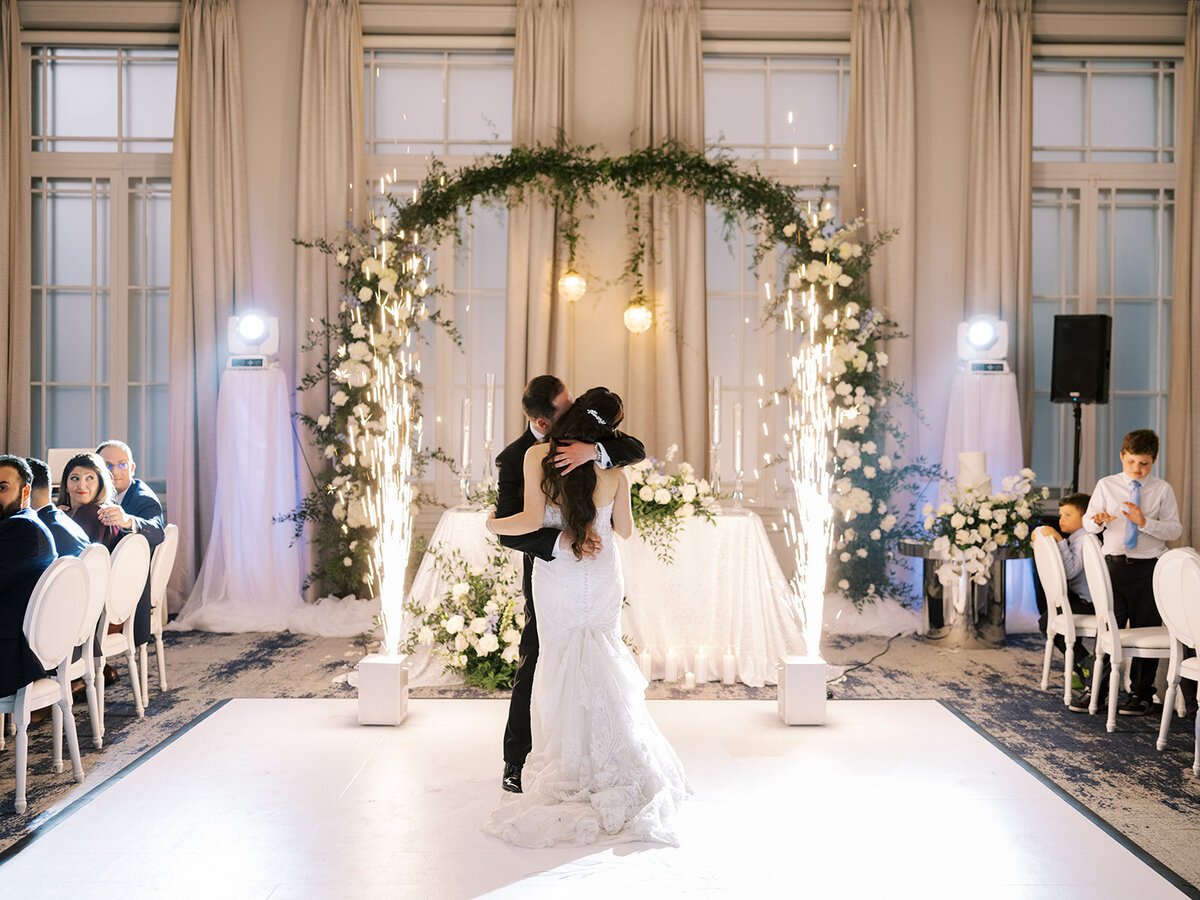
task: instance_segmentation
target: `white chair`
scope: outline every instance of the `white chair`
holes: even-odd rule
[[[165,661],[162,636],[162,612],[165,600],[167,586],[175,560],[179,537],[178,525],[168,524],[165,528],[163,541],[153,550],[150,566],[150,575],[151,635],[154,641],[161,692],[167,690],[167,682],[165,674]],[[144,644],[140,649],[141,690],[144,702],[149,704],[148,677],[148,647]]]
[[[1062,635],[1065,643],[1064,684],[1063,699],[1064,705],[1070,705],[1075,646],[1077,637],[1095,637],[1098,629],[1098,620],[1095,614],[1078,614],[1073,612],[1069,603],[1066,574],[1061,555],[1053,537],[1041,533],[1033,540],[1034,561],[1047,598],[1047,623],[1041,689],[1048,689],[1055,635]]]
[[[46,670],[58,670],[54,676],[40,678],[21,688],[14,694],[0,698],[0,712],[12,714],[16,724],[15,794],[14,806],[18,815],[26,810],[26,777],[30,715],[35,710],[51,707],[56,734],[65,725],[73,775],[76,782],[84,780],[73,714],[70,679],[65,672],[88,602],[88,570],[78,558],[66,557],[55,560],[40,577],[30,598],[23,622],[23,631],[30,648]],[[53,758],[55,773],[63,770],[61,743],[56,740],[53,745]]]
[[[1170,654],[1170,638],[1164,626],[1120,628],[1116,625],[1111,580],[1099,540],[1091,533],[1084,537],[1082,545],[1085,575],[1099,622],[1095,651],[1095,658],[1089,714],[1097,713],[1103,659],[1105,655],[1110,657],[1111,667],[1108,690],[1107,731],[1112,732],[1116,729],[1117,697],[1125,658],[1168,658]]]
[[[1200,639],[1200,556],[1192,547],[1167,551],[1160,559],[1154,571],[1154,594],[1158,609],[1171,638],[1171,650],[1166,694],[1156,747],[1160,751],[1165,749],[1180,679],[1187,678],[1200,682],[1200,657],[1183,658],[1184,646],[1196,649]],[[1193,769],[1200,776],[1200,740],[1197,740]]]
[[[95,684],[94,646],[97,626],[106,602],[110,576],[110,552],[101,544],[91,544],[83,550],[79,557],[88,569],[89,575],[88,604],[83,622],[75,642],[75,648],[79,650],[79,658],[69,660],[67,668],[68,678],[72,681],[78,678],[83,678],[92,732],[93,745],[97,750],[102,749],[103,727],[103,715]],[[56,730],[54,738],[57,744],[61,739],[61,735]]]
[[[137,717],[144,717],[144,709],[133,632],[133,617],[149,573],[150,551],[146,538],[140,534],[130,534],[121,539],[112,554],[108,595],[97,632],[95,681],[101,715],[101,726],[103,730],[104,700],[104,685],[103,670],[108,661],[121,656],[126,657]],[[109,633],[109,624],[118,624],[123,626],[120,632]]]

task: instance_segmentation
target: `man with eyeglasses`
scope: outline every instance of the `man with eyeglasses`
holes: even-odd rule
[[[116,493],[117,506],[106,506],[99,511],[100,520],[107,525],[113,525],[126,532],[143,534],[152,550],[163,541],[165,527],[162,506],[155,492],[144,482],[134,477],[136,468],[130,447],[120,440],[108,440],[101,444],[96,451],[105,462],[111,474]],[[135,644],[143,644],[150,640],[150,585],[148,576],[134,619],[134,632]]]

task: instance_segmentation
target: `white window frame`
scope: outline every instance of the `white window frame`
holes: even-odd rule
[[[126,362],[129,356],[128,325],[130,285],[129,260],[129,223],[130,181],[136,179],[170,179],[172,174],[172,153],[62,151],[30,151],[30,183],[28,196],[32,201],[32,179],[72,179],[107,180],[109,187],[109,302],[108,416],[107,433],[99,433],[99,424],[95,419],[95,381],[79,385],[93,388],[92,432],[97,444],[111,436],[125,440],[129,422],[128,395],[131,383]],[[23,35],[24,49],[45,46],[86,46],[113,49],[126,46],[171,48],[177,46],[177,36],[118,33],[91,33],[70,35],[77,40],[65,41],[64,36],[34,32]],[[43,378],[30,386],[42,386],[42,410],[31,410],[31,415],[41,415],[43,440],[48,431],[45,409],[47,384],[58,385]],[[143,471],[139,474],[159,487],[165,487],[166,472]],[[31,447],[31,452],[44,457],[48,446]],[[53,285],[31,285],[31,290],[52,289]],[[146,448],[138,447],[134,451],[141,453]],[[167,423],[160,423],[165,433]]]
[[[1076,281],[1078,296],[1077,314],[1111,314],[1110,308],[1101,308],[1098,295],[1098,241],[1101,192],[1127,190],[1175,191],[1177,180],[1176,162],[1105,162],[1035,161],[1032,165],[1031,178],[1033,190],[1076,190],[1079,194],[1079,225]],[[1114,470],[1122,436],[1111,434],[1113,426],[1110,410],[1116,393],[1110,385],[1110,399],[1105,412],[1107,432],[1099,435],[1100,418],[1094,404],[1083,404],[1079,485],[1086,486]],[[1182,59],[1182,46],[1066,45],[1035,46],[1035,57],[1110,59]],[[1067,484],[1073,467],[1073,415],[1070,404],[1055,404],[1062,479]],[[1159,352],[1170,353],[1169,315],[1159,317]],[[1177,65],[1174,95],[1175,135],[1181,120],[1178,78],[1182,69]],[[1168,385],[1164,383],[1158,391],[1120,391],[1121,395],[1145,393],[1158,396],[1164,410]],[[1164,417],[1164,426],[1160,431],[1159,471],[1165,471],[1165,428],[1169,426]],[[1049,397],[1049,390],[1036,390],[1034,399],[1043,401]],[[1166,301],[1159,305],[1169,311],[1169,294]],[[1102,459],[1099,454],[1107,448],[1112,450]]]

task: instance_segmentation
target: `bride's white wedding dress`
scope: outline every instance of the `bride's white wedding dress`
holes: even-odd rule
[[[624,591],[620,559],[615,546],[611,503],[598,509],[593,527],[603,544],[597,556],[578,560],[568,551],[549,563],[538,559],[532,572],[539,646],[531,699],[532,750],[523,769],[523,794],[508,794],[483,829],[513,844],[526,847],[588,844],[597,841],[648,841],[678,846],[674,822],[679,805],[691,790],[678,758],[647,712],[644,695],[647,683],[620,635],[620,614]],[[547,504],[544,524],[562,528],[561,510]]]

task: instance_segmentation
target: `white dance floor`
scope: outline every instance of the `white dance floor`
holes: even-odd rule
[[[236,700],[228,702],[49,821],[21,851],[0,865],[0,883],[12,897],[331,898],[371,897],[642,898],[704,897],[957,898],[1153,898],[1182,896],[1163,875],[950,711],[934,701],[831,701],[824,727],[785,727],[777,720],[774,703],[758,701],[652,701],[651,712],[681,756],[696,792],[684,809],[679,849],[640,844],[529,851],[510,847],[477,828],[499,797],[500,741],[508,703],[489,700],[415,700],[405,723],[396,728],[358,726],[354,700]]]

